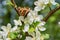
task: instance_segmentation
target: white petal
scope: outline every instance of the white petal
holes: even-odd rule
[[[0,35],[0,40],[2,37],[2,35]]]
[[[6,40],[12,40],[10,38],[6,38]]]
[[[35,30],[37,33],[38,29],[37,26]]]
[[[55,0],[50,0],[50,2],[54,5],[58,4],[56,3]]]
[[[38,6],[37,6],[33,9],[36,11],[41,11],[39,10],[43,9]]]
[[[57,23],[60,25],[60,22]]]
[[[40,22],[43,18],[43,16],[41,15],[37,15],[37,17],[36,17],[34,22],[39,21]]]
[[[0,39],[0,40],[4,40],[2,39]]]
[[[27,32],[29,29],[29,24],[27,24],[24,26],[24,30],[22,31]]]
[[[14,26],[10,31],[12,32],[17,30],[17,26]]]
[[[37,25],[40,26],[44,26],[45,24],[44,20],[43,22],[42,20],[40,24]]]
[[[44,2],[44,4],[48,4],[49,2],[49,0],[43,0]]]
[[[3,35],[3,39],[7,40],[6,39],[6,38],[8,34],[9,33],[4,33]]]
[[[0,31],[0,36],[3,36],[4,32],[2,31]]]
[[[2,31],[0,31],[0,35],[1,35],[5,32]]]
[[[32,37],[26,37],[26,39],[24,40],[32,40]]]
[[[2,26],[1,28],[5,33],[7,30],[6,26]]]
[[[34,5],[38,5],[38,1],[36,1],[35,0]]]
[[[21,20],[18,20],[20,27],[22,24]]]
[[[11,28],[11,25],[12,24],[8,23],[6,28],[8,32]]]
[[[52,2],[53,6],[54,5],[58,4],[56,2]]]
[[[43,27],[42,27],[38,29],[41,31],[45,31],[47,29]]]
[[[34,20],[34,18],[30,18],[28,22],[30,23],[28,24],[32,24]]]
[[[24,21],[24,16],[20,16],[19,19],[20,21]]]
[[[11,28],[11,24],[9,23],[8,22],[7,27]]]
[[[17,25],[19,25],[19,22],[16,20],[14,20],[14,24]]]
[[[28,18],[25,18],[24,21],[25,24],[29,23],[28,22]]]
[[[32,14],[29,12],[27,16],[31,16]]]
[[[38,28],[36,28],[36,40],[40,40],[40,35],[41,35],[39,31],[38,32]]]
[[[41,21],[43,19],[43,15],[39,15]]]
[[[46,8],[45,7],[45,6],[46,5],[42,6],[42,9]]]

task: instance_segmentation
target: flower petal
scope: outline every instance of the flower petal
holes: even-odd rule
[[[23,32],[27,32],[29,29],[29,24],[25,24]]]
[[[41,31],[45,31],[47,29],[43,27],[42,27],[38,29]]]
[[[26,37],[26,39],[24,40],[32,40],[32,37]]]
[[[5,33],[7,30],[6,26],[2,26],[1,28]]]
[[[14,26],[10,31],[12,32],[17,30],[17,26]]]
[[[19,25],[19,22],[16,20],[14,20],[14,24],[17,25]]]

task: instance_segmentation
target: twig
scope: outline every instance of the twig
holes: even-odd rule
[[[60,9],[60,6],[50,11],[48,14],[48,15],[42,20],[46,22],[49,18],[50,17],[52,17],[50,16],[56,12],[56,11]]]
[[[11,2],[12,2],[15,7],[16,5],[16,4],[14,0],[11,0]]]
[[[12,3],[14,8],[19,16],[20,16],[20,12],[19,12],[16,4],[14,0],[11,0]]]

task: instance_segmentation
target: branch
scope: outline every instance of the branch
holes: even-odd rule
[[[20,16],[20,13],[16,4],[14,0],[11,0],[12,3],[14,8],[19,16]]]
[[[17,6],[14,0],[11,0],[12,3],[14,7],[18,7]]]
[[[46,22],[49,18],[49,16],[50,18],[52,14],[53,14],[60,9],[60,6],[50,11],[48,14],[48,15],[42,20]]]

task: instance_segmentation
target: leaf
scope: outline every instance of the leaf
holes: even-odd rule
[[[43,34],[43,36],[46,40],[47,39],[49,38],[49,34]]]
[[[14,39],[18,36],[16,35],[18,34],[14,33],[11,32],[9,36],[11,39]]]
[[[29,30],[29,32],[33,32],[35,30],[32,26]]]

